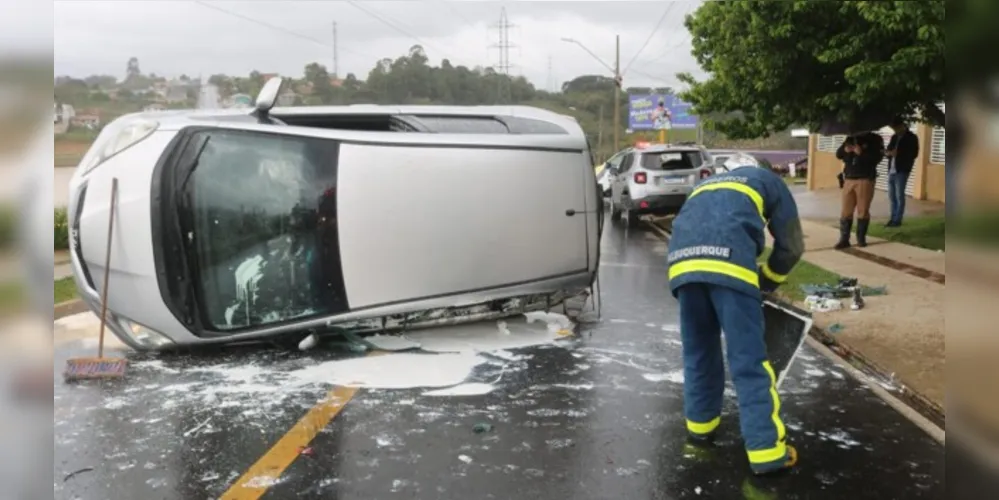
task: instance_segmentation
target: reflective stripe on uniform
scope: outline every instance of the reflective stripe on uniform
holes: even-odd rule
[[[672,264],[669,268],[668,277],[671,280],[680,275],[691,272],[709,272],[728,276],[748,283],[759,289],[759,277],[758,273],[737,265],[727,262],[710,259],[692,259]]]
[[[711,191],[721,189],[733,190],[745,194],[753,201],[762,220],[766,224],[766,219],[764,215],[764,203],[762,195],[757,191],[751,187],[745,184],[737,182],[719,182],[715,183],[703,185],[694,189],[688,197],[688,199],[693,197],[703,191]]]
[[[776,389],[776,379],[775,374],[769,361],[763,361],[763,367],[769,376],[770,380],[770,386],[769,391],[772,401],[773,408],[771,418],[775,426],[777,435],[777,441],[774,447],[766,449],[747,451],[750,463],[760,464],[777,461],[785,458],[787,451],[787,447],[785,442],[786,436],[786,429],[779,415],[780,407],[780,401]]]
[[[786,281],[788,277],[788,275],[779,274],[772,270],[767,262],[764,262],[761,268],[762,273],[770,280],[776,283],[782,283]]]
[[[706,423],[700,423],[689,420],[686,421],[687,428],[691,433],[701,435],[709,434],[719,427],[720,423],[720,417],[717,417]]]

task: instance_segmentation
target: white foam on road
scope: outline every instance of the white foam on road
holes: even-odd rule
[[[683,370],[678,370],[666,373],[644,373],[642,377],[651,382],[662,382],[664,381],[678,384],[682,384],[684,380]]]
[[[533,312],[524,314],[525,318],[514,318],[499,322],[486,322],[415,331],[406,335],[407,339],[420,345],[423,351],[441,353],[482,352],[492,352],[529,347],[553,343],[562,336],[562,332],[573,329],[572,321],[566,316],[554,313]]]
[[[421,395],[426,396],[468,396],[483,395],[487,394],[495,389],[494,385],[482,383],[465,383],[456,386],[425,392]]]

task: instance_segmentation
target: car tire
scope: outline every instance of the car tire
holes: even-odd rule
[[[618,221],[620,220],[622,216],[622,212],[621,211],[612,201],[611,204],[611,215],[610,217],[612,221]]]
[[[640,216],[637,212],[629,210],[628,213],[628,228],[636,228],[641,225],[641,220]]]

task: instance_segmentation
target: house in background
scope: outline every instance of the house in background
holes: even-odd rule
[[[278,106],[293,106],[297,95],[294,91],[290,90],[285,90],[278,96],[277,101]]]
[[[188,100],[187,88],[183,86],[171,86],[167,89],[165,97],[165,101],[170,104],[175,104],[184,102]]]
[[[92,130],[100,129],[101,121],[99,114],[93,113],[95,114],[78,114],[73,117],[70,122],[74,127],[80,127]]]
[[[248,108],[252,106],[253,100],[248,94],[238,93],[240,94],[235,94],[226,99],[223,103],[223,106],[227,108]]]

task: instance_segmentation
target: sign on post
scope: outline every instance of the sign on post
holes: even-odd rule
[[[635,130],[696,129],[698,125],[697,117],[689,114],[690,104],[683,101],[674,95],[664,94],[654,94],[652,95],[629,95],[629,117],[628,128]]]

